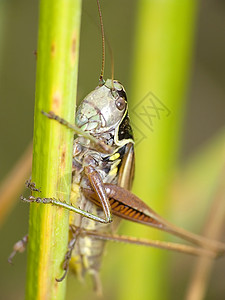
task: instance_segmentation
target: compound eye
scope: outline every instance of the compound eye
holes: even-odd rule
[[[126,103],[124,99],[124,98],[121,97],[117,99],[115,105],[116,103],[116,107],[121,111],[125,108]]]

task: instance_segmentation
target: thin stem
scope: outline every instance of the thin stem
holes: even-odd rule
[[[225,165],[224,165],[221,172],[220,177],[218,181],[218,185],[215,192],[213,205],[210,211],[209,219],[205,226],[205,230],[204,231],[207,237],[211,238],[215,238],[217,239],[221,237],[223,231],[225,215],[224,195],[225,193],[224,181],[225,169]],[[199,257],[199,258],[193,270],[192,276],[189,284],[185,298],[187,300],[199,300],[204,299],[206,294],[210,277],[210,273],[211,273],[214,261],[212,260],[206,259],[206,257]]]

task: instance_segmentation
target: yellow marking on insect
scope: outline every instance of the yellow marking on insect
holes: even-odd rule
[[[71,270],[75,273],[80,281],[83,279],[82,272],[83,268],[82,264],[80,260],[80,258],[77,254],[76,256],[72,256],[69,263],[70,269]]]
[[[79,185],[75,183],[74,182],[71,186],[71,192],[70,199],[71,205],[76,206],[79,195],[80,197],[80,192]],[[74,223],[75,214],[74,213],[70,213],[69,216],[69,222],[70,224]]]
[[[120,212],[122,213],[122,214],[126,212],[129,208],[130,207],[126,206],[122,209],[121,210]]]
[[[75,203],[78,197],[80,191],[79,190],[79,185],[75,183],[73,183],[71,187],[71,202]]]
[[[128,216],[133,217],[133,215],[137,212],[133,211],[128,214],[130,215]]]
[[[112,161],[113,161],[119,158],[120,156],[120,154],[118,153],[116,153],[112,155],[109,160]]]
[[[133,209],[131,208],[125,212],[125,215],[129,215],[131,211],[132,213]]]
[[[120,204],[118,203],[120,202],[116,201],[112,204],[111,203],[111,208],[114,209]]]
[[[83,256],[83,264],[86,269],[87,269],[89,268],[89,264],[87,256],[85,256],[87,255]]]
[[[113,177],[117,175],[118,169],[116,166],[115,168],[111,169],[111,170],[108,174],[108,176],[112,176]]]
[[[87,240],[86,242],[86,246],[85,244],[83,251],[82,249],[82,254],[84,254],[84,257],[87,257],[91,255],[91,249],[92,243]],[[88,267],[87,263],[86,266]]]
[[[136,212],[136,214],[134,216],[135,219],[139,219],[139,218],[141,214],[140,212]]]
[[[139,220],[143,220],[145,216],[144,214],[141,214],[139,218]]]

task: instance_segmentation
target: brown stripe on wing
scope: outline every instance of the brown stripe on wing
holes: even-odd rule
[[[155,227],[160,228],[163,226],[162,224],[153,218],[138,210],[128,205],[124,204],[117,200],[111,197],[109,199],[110,206],[111,204],[111,209],[113,214],[122,218],[125,219],[135,222],[141,223]],[[101,203],[96,193],[93,191],[89,189],[85,189],[83,188],[82,190],[85,196],[88,199],[97,205],[101,207]]]

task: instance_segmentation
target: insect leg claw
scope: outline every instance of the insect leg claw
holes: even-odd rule
[[[29,181],[28,179],[25,183],[26,188],[30,189],[32,191],[41,192],[41,190],[37,188],[36,189],[36,184],[29,179]]]
[[[58,278],[56,278],[54,279],[58,282],[62,282],[65,278],[68,272],[68,266],[64,271],[63,275],[61,276],[63,277]]]

